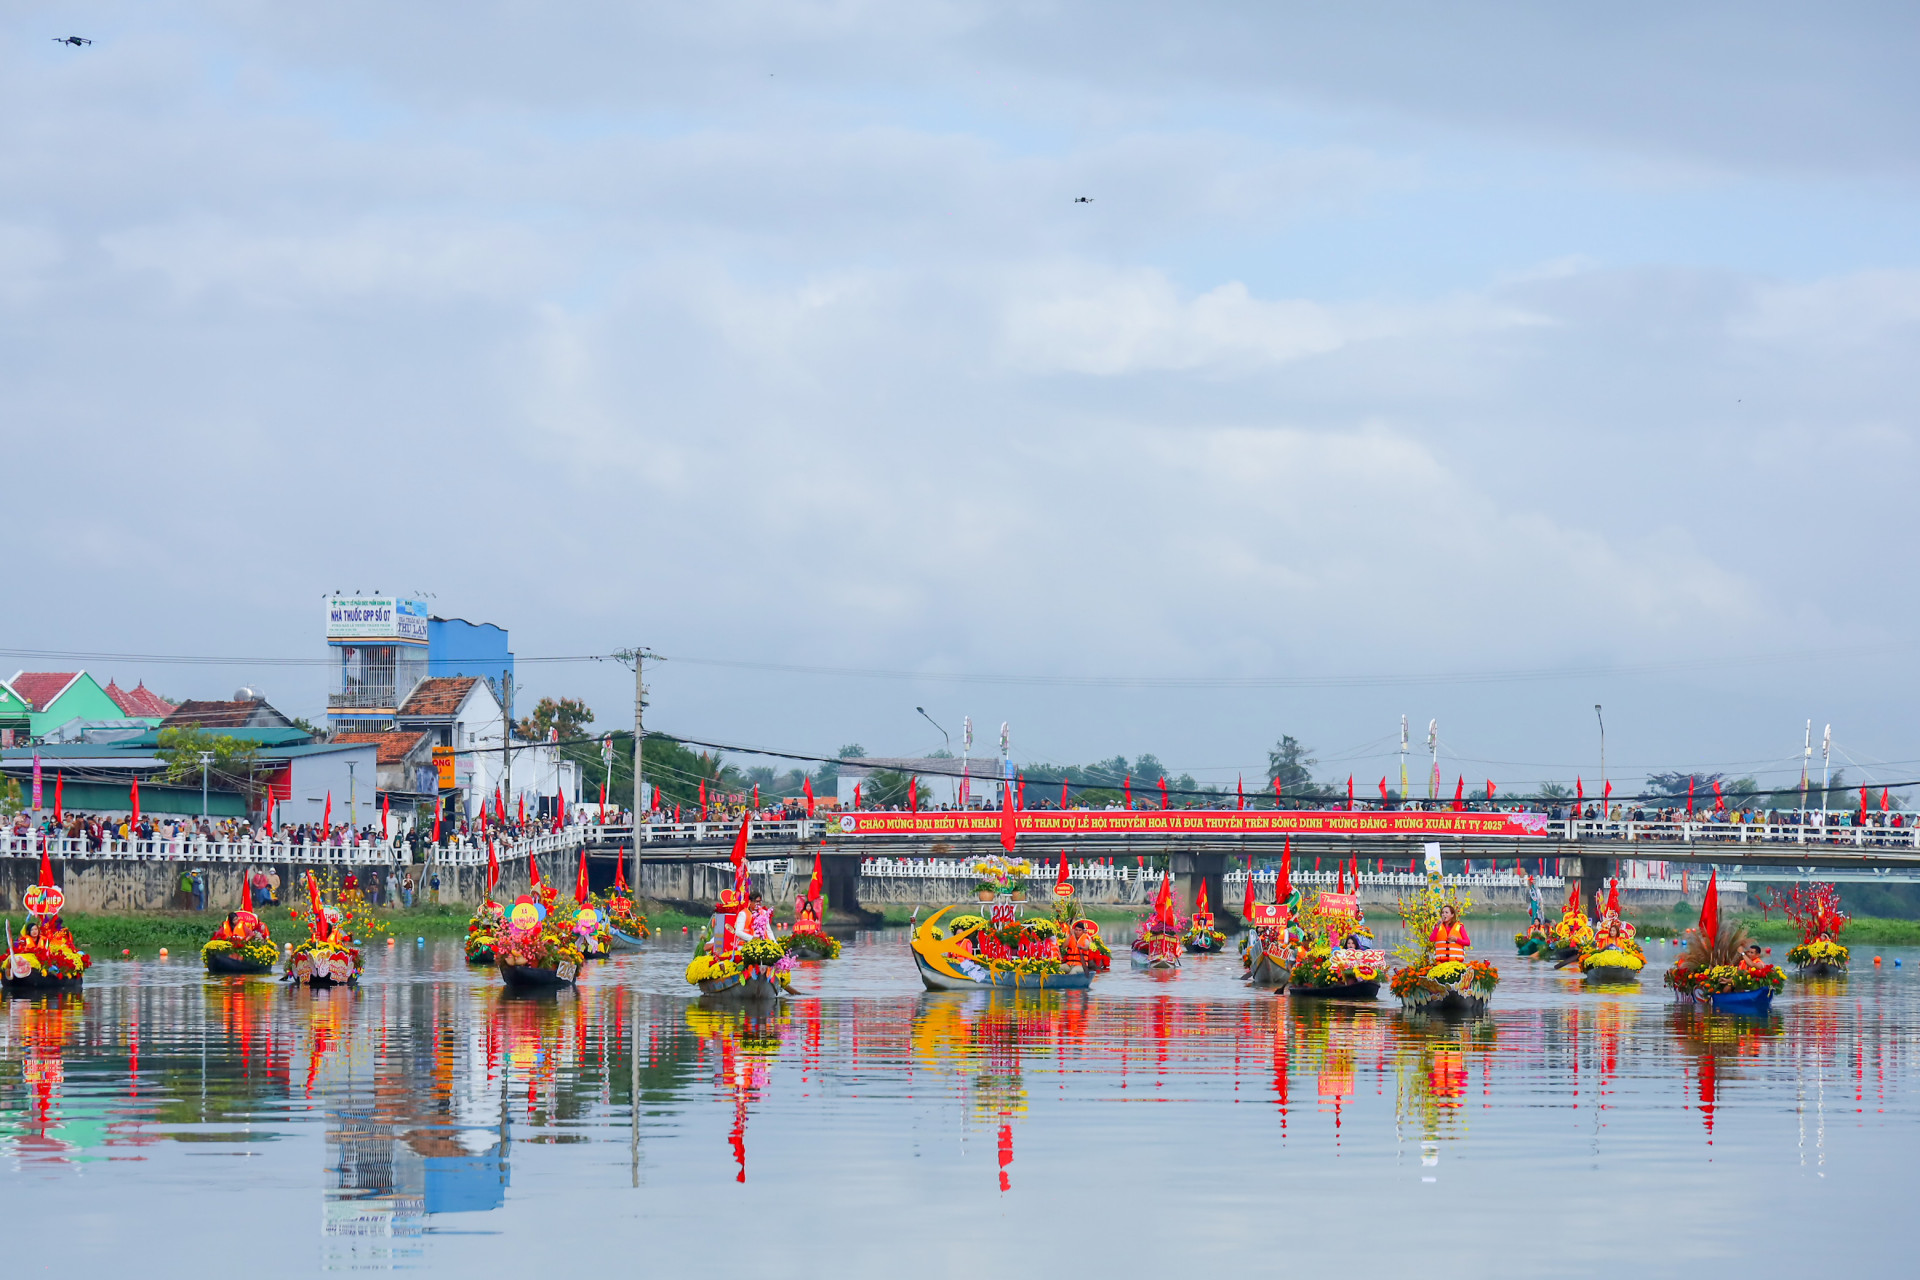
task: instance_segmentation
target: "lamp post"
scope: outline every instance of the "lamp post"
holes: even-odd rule
[[[950,752],[951,742],[950,735],[925,711],[924,707],[917,706],[916,711],[939,731],[942,733],[946,748]]]
[[[1611,817],[1607,812],[1606,770],[1605,761],[1605,738],[1604,721],[1601,704],[1595,704],[1594,708],[1599,726],[1600,742],[1600,777],[1603,797],[1602,816],[1603,821]]]

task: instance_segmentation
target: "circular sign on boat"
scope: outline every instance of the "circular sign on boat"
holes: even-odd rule
[[[352,976],[353,968],[351,957],[343,955],[335,955],[328,963],[328,976],[337,982],[345,982]]]
[[[1053,888],[1053,893],[1056,898],[1065,899],[1074,896],[1074,887],[1069,883],[1056,883]]]
[[[23,979],[29,977],[33,972],[33,961],[28,955],[21,953],[15,953],[10,958],[10,968],[11,976],[17,979]]]
[[[537,928],[545,916],[545,909],[536,899],[522,894],[506,912],[506,920],[510,928],[517,932],[526,932]]]
[[[591,930],[600,923],[599,913],[592,907],[583,907],[576,913],[576,926],[582,928]]]
[[[46,917],[57,915],[63,906],[64,898],[62,890],[57,887],[35,884],[27,889],[22,896],[22,905],[29,914]]]

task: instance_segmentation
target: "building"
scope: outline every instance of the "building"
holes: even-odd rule
[[[71,720],[109,720],[125,718],[128,714],[86,671],[72,672],[18,672],[5,683],[8,690],[28,706],[28,734],[36,739]]]
[[[432,678],[479,678],[491,685],[496,701],[510,703],[514,661],[507,630],[493,624],[430,616],[423,601],[395,596],[330,596],[327,605],[326,640],[333,662],[327,717],[338,728],[358,732],[381,732],[394,727],[398,711],[422,681]]]
[[[514,675],[514,659],[507,630],[490,623],[474,623],[458,618],[449,619],[435,616],[428,620],[427,677],[450,677],[473,676],[489,681],[498,693],[503,677],[510,683]]]
[[[5,681],[0,681],[0,749],[24,744],[31,735],[31,704]]]
[[[177,709],[174,704],[147,689],[142,680],[133,691],[122,690],[112,679],[104,690],[127,717],[149,720],[157,724]]]
[[[158,728],[195,727],[224,734],[241,729],[290,730],[304,737],[308,736],[288,717],[274,708],[261,696],[251,689],[238,690],[234,699],[218,701],[190,700],[181,703],[159,723]]]
[[[154,751],[155,730],[144,741],[68,744],[38,747],[48,808],[55,779],[63,778],[63,807],[73,813],[123,814],[130,811],[132,781],[139,779],[141,813],[154,816],[258,817],[269,794],[277,803],[277,818],[283,822],[319,823],[331,797],[333,822],[365,825],[379,819],[379,744],[367,742],[314,744],[301,733],[299,743],[260,747],[254,791],[212,788],[203,794],[197,780],[186,779],[170,784],[158,780],[167,765]],[[0,772],[27,785],[31,778],[35,748],[0,749]],[[233,736],[255,739],[282,730],[232,729]]]
[[[441,786],[441,797],[449,803],[451,813],[472,820],[498,793],[515,814],[523,801],[529,814],[551,813],[558,795],[565,794],[572,805],[579,797],[579,766],[561,759],[558,748],[548,743],[531,743],[505,735],[506,719],[493,685],[478,676],[435,676],[420,682],[398,711],[394,721],[401,732],[418,732],[428,737],[430,755],[451,755],[452,786]]]
[[[336,744],[371,743],[376,747],[377,785],[379,793],[395,802],[433,804],[438,794],[433,752],[433,736],[425,731],[405,731],[395,730],[376,733],[337,733],[332,740]]]

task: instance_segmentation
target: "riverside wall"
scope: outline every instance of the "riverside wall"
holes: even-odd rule
[[[300,900],[308,864],[281,862],[241,863],[69,858],[55,860],[55,879],[64,892],[66,911],[82,913],[123,913],[191,909],[191,898],[179,889],[180,878],[189,870],[198,869],[207,883],[207,911],[229,912],[242,903],[244,877],[257,869],[279,873],[282,903]],[[482,866],[439,867],[442,903],[475,905],[486,897],[486,868]],[[39,880],[37,859],[0,858],[0,911],[19,912],[24,891]],[[531,887],[525,859],[504,866],[497,893],[511,898],[527,891]],[[366,887],[391,868],[383,865],[359,867],[314,867],[323,885],[337,882],[351,869]],[[418,884],[417,902],[430,901],[428,881],[435,868],[419,864],[393,869],[401,873],[412,870]]]

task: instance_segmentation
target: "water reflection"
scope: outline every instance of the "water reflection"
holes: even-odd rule
[[[1848,1208],[1876,1204],[1913,1131],[1914,989],[1892,972],[1791,986],[1768,1019],[1739,1019],[1668,1001],[1651,973],[1641,989],[1591,991],[1541,966],[1508,960],[1491,1016],[1459,1022],[1405,1015],[1392,1005],[1292,1001],[1242,986],[1231,957],[1200,959],[1172,975],[1113,974],[1088,993],[917,992],[897,935],[873,934],[806,976],[811,995],[770,1010],[706,1009],[685,999],[672,953],[627,957],[594,969],[578,990],[516,998],[447,949],[377,955],[361,988],[291,989],[260,979],[209,980],[182,965],[102,962],[84,994],[7,1001],[0,1022],[0,1148],[15,1209],[77,1221],[107,1193],[130,1224],[165,1224],[170,1201],[132,1171],[199,1195],[241,1191],[320,1221],[313,1263],[323,1269],[378,1269],[486,1261],[461,1241],[496,1235],[534,1258],[553,1229],[592,1233],[622,1214],[707,1233],[731,1203],[792,1231],[789,1202],[851,1183],[860,1202],[895,1204],[903,1226],[868,1227],[899,1246],[914,1232],[962,1229],[985,1195],[1016,1223],[1033,1197],[1085,1208],[1136,1192],[1139,1167],[1163,1171],[1162,1202],[1225,1230],[1222,1190],[1302,1172],[1366,1178],[1373,1209],[1418,1213],[1400,1194],[1443,1194],[1457,1176],[1551,1217],[1548,1168],[1561,1180],[1627,1168],[1655,1198],[1697,1187],[1695,1168],[1730,1157],[1747,1173],[1847,1175]],[[1340,1224],[1348,1202],[1294,1190],[1300,1211]],[[1100,1241],[1091,1255],[1124,1264],[1126,1250]]]

